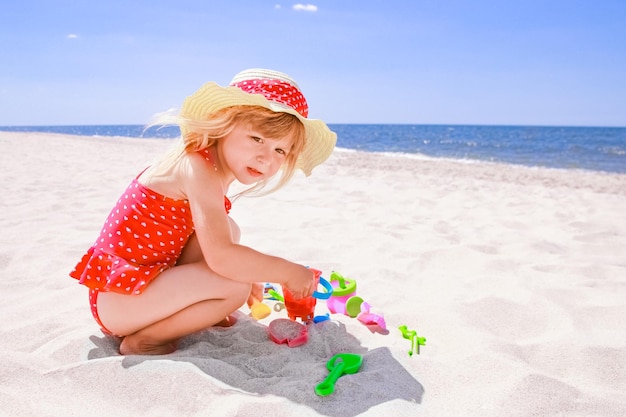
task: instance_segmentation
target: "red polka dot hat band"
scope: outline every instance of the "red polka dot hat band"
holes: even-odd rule
[[[181,111],[181,117],[196,121],[201,121],[207,118],[211,113],[224,108],[237,105],[253,105],[265,107],[274,111],[290,113],[299,118],[306,128],[306,143],[296,165],[308,176],[314,167],[325,161],[331,154],[336,143],[336,134],[330,130],[322,120],[308,119],[308,104],[296,82],[287,75],[281,72],[265,69],[248,69],[236,74],[228,87],[222,87],[214,82],[208,82],[184,101]],[[186,126],[180,126],[183,136],[189,130]]]
[[[265,74],[259,71],[255,74],[250,72],[244,74],[245,78],[241,76],[242,72],[232,80],[230,85],[237,87],[249,94],[261,94],[267,99],[276,103],[280,103],[297,111],[303,117],[308,117],[308,105],[304,96],[299,89],[295,82],[289,82],[284,79],[268,78],[275,74]]]

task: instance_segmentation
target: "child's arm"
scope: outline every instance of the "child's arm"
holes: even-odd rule
[[[230,223],[224,209],[224,190],[218,175],[199,154],[189,154],[184,157],[179,176],[182,180],[182,190],[189,200],[196,234],[205,260],[210,268],[217,273],[234,280],[251,283],[258,282],[272,282],[285,285],[297,298],[311,295],[314,289],[314,273],[305,267],[274,256],[266,255],[246,246],[235,243],[232,238]]]

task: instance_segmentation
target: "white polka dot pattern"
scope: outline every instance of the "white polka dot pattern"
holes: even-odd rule
[[[140,294],[159,273],[175,264],[194,229],[188,201],[171,199],[153,191],[141,184],[135,178],[122,195],[106,220],[99,237],[70,274],[82,284],[92,289],[129,294]],[[227,212],[230,207],[230,201],[225,197]],[[210,161],[208,153],[204,156]]]
[[[308,117],[308,105],[305,98],[298,88],[286,82],[276,79],[258,78],[260,79],[253,79],[237,82],[231,84],[250,94],[261,94],[267,99],[290,107],[298,112],[304,117]]]

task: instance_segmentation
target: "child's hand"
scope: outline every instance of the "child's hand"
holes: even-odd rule
[[[294,298],[296,300],[311,296],[315,288],[316,281],[315,278],[316,273],[313,269],[303,268],[301,274],[299,274],[283,284],[287,288]]]
[[[247,301],[247,305],[250,306],[256,301],[258,301],[262,302],[264,298],[264,284],[260,283],[253,283],[252,286],[250,295]]]

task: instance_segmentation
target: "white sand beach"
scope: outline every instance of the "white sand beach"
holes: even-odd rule
[[[299,174],[289,186],[269,196],[235,200],[231,214],[242,230],[242,244],[320,269],[327,278],[333,270],[358,281],[357,294],[385,316],[388,332],[377,331],[346,315],[330,315],[332,320],[310,325],[308,343],[295,349],[269,341],[266,329],[271,320],[287,317],[284,310],[258,322],[242,307],[235,327],[210,329],[182,340],[177,352],[163,356],[120,356],[116,340],[103,335],[90,314],[86,289],[67,275],[96,237],[112,205],[134,176],[172,143],[167,140],[81,137],[55,134],[0,132],[1,187],[0,246],[0,416],[275,416],[379,417],[384,416],[626,416],[626,175],[402,157],[338,150],[308,178]],[[331,395],[319,397],[313,388],[327,376],[326,362],[340,351],[361,354],[364,360],[359,372],[339,378]],[[397,328],[403,324],[427,339],[419,354],[409,355],[411,344]],[[317,315],[326,313],[326,303],[318,300]]]

